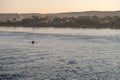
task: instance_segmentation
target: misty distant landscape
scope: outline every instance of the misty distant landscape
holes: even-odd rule
[[[22,14],[0,14],[0,25],[3,26],[13,26],[18,27],[16,26],[31,27],[56,27],[54,28],[58,27],[67,28],[65,27],[74,28],[103,28],[120,29],[120,11],[108,11],[104,12],[100,11],[89,11],[87,12],[77,12],[61,13],[45,14],[34,13]]]
[[[32,15],[40,17],[47,17],[45,16],[54,17],[52,18],[57,17],[72,17],[87,16],[96,16],[100,17],[111,16],[111,17],[116,16],[120,16],[120,11],[88,11],[84,12],[73,12],[59,13],[51,13],[47,14],[35,13],[26,13],[22,14],[18,13],[0,13],[0,20],[11,20],[15,18],[18,20],[21,20],[25,18],[31,18],[32,16]]]

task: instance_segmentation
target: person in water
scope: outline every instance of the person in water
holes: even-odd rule
[[[36,42],[34,40],[30,43],[34,44]]]

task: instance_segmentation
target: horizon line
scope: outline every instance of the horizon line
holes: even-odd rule
[[[79,12],[119,12],[120,10],[87,10],[89,11],[85,10],[87,11],[70,11],[72,12],[68,11],[58,12],[50,12],[46,13],[42,12],[17,12],[19,13],[15,12],[11,13],[12,12],[0,12],[0,14],[53,14],[66,13]]]

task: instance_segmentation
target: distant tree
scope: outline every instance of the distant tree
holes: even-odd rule
[[[18,20],[14,17],[12,20],[12,22],[16,22]]]
[[[39,16],[36,16],[32,15],[32,19],[35,21],[38,21],[39,20]]]
[[[53,22],[61,22],[63,20],[59,17],[57,17],[53,19]]]

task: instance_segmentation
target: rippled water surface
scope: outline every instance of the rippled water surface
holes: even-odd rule
[[[40,28],[41,29],[33,28],[21,28],[23,27],[13,28],[1,27],[0,30],[0,80],[120,80],[120,30],[100,29],[68,29]],[[31,44],[31,40],[35,40],[35,44]]]

